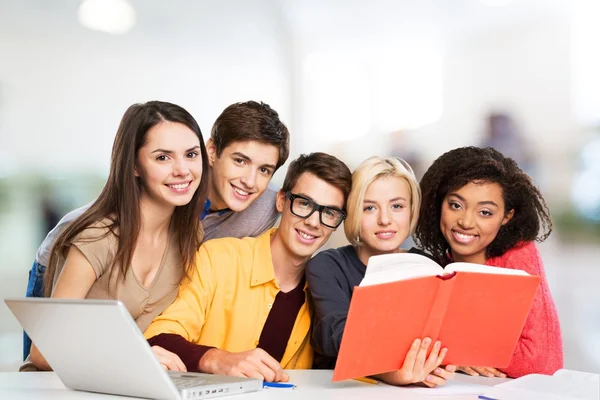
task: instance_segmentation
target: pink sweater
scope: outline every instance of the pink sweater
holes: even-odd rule
[[[531,373],[552,374],[563,367],[563,347],[559,321],[555,305],[550,292],[541,257],[533,242],[526,242],[508,251],[502,256],[489,259],[486,265],[523,270],[532,275],[537,275],[541,277],[541,282],[511,361],[508,367],[503,371],[509,376],[515,378]]]

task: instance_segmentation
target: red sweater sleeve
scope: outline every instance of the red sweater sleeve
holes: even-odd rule
[[[532,275],[541,276],[541,281],[525,324],[509,365],[504,371],[509,376],[515,378],[531,373],[552,374],[563,367],[563,349],[561,331],[557,311],[549,289],[541,257],[534,243],[528,242],[510,250],[502,256],[488,260],[486,264],[506,268],[523,270]]]

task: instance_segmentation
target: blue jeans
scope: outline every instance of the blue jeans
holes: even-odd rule
[[[29,278],[26,293],[26,297],[44,297],[44,277],[46,269],[46,266],[41,265],[35,260],[29,273]],[[26,359],[30,352],[31,344],[32,344],[31,340],[25,332],[23,332],[23,360]]]

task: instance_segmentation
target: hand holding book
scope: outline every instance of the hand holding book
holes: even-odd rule
[[[457,370],[465,373],[469,375],[474,376],[495,377],[506,378],[506,374],[499,370],[495,368],[491,367],[479,367],[471,366],[473,367],[465,366],[457,366]]]
[[[399,370],[415,338],[429,337],[434,341],[439,340],[448,350],[444,363],[467,366],[485,365],[501,368],[506,367],[510,361],[540,281],[539,277],[530,275],[523,271],[466,263],[452,263],[444,269],[426,257],[414,254],[399,253],[371,257],[363,280],[353,293],[333,380],[338,380]]]
[[[447,348],[442,348],[441,342],[437,341],[432,345],[432,341],[428,336],[422,340],[418,338],[414,340],[404,360],[402,367],[397,370],[376,375],[378,378],[389,384],[396,385],[404,385],[421,382],[429,386],[436,386],[434,382],[436,378],[429,374],[441,365],[447,352]],[[443,379],[438,377],[437,379]]]

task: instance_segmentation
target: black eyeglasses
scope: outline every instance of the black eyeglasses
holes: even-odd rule
[[[299,195],[293,194],[289,191],[285,193],[286,198],[290,199],[290,211],[297,216],[305,219],[310,217],[315,211],[319,212],[320,223],[327,227],[335,229],[339,226],[346,217],[346,213],[339,208],[319,205],[309,198]]]

